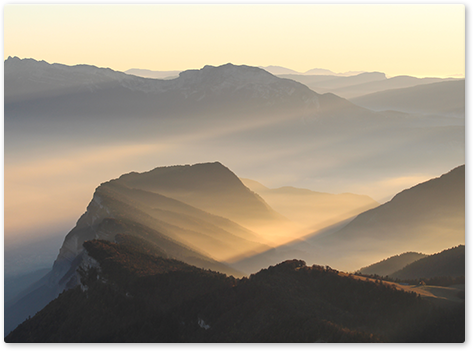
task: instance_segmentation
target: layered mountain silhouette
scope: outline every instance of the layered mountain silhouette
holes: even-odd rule
[[[215,272],[201,269],[161,255],[153,250],[149,242],[132,236],[116,235],[115,242],[94,240],[84,242],[84,262],[79,266],[80,284],[62,294],[32,318],[23,323],[5,338],[7,343],[31,342],[381,342],[463,342],[465,337],[464,324],[464,303],[450,310],[440,309],[411,293],[398,290],[392,285],[359,280],[331,269],[318,266],[307,266],[304,261],[292,260],[264,269],[248,278],[238,279]]]
[[[411,251],[433,253],[465,242],[465,165],[458,167],[443,175],[405,190],[398,194],[389,202],[360,214],[354,219],[294,242],[236,262],[233,266],[245,272],[256,272],[261,266],[273,264],[292,256],[318,264],[327,264],[338,269],[353,271],[374,261],[389,257],[398,253]]]
[[[335,194],[316,192],[308,189],[304,189],[287,186],[273,189],[266,187],[260,183],[249,179],[241,179],[244,184],[259,195],[274,209],[289,219],[295,222],[303,225],[310,230],[315,231],[343,221],[369,209],[379,206],[379,203],[370,198],[369,196],[346,193],[340,194]]]
[[[134,68],[126,71],[124,73],[128,74],[145,78],[166,79],[172,79],[177,77],[181,71],[156,71],[145,69],[138,69]]]
[[[242,170],[258,163],[262,181],[276,173],[283,178],[298,177],[291,184],[298,187],[319,188],[314,184],[303,183],[316,179],[327,187],[326,192],[338,192],[338,184],[364,182],[380,181],[388,177],[404,177],[414,174],[435,174],[464,162],[464,120],[457,118],[447,118],[439,112],[435,118],[407,115],[401,112],[372,112],[332,93],[318,94],[299,82],[274,76],[261,68],[228,64],[217,67],[207,65],[201,69],[180,72],[179,77],[167,80],[143,78],[108,69],[85,65],[69,66],[13,57],[4,62],[5,80],[5,148],[8,154],[26,153],[39,148],[54,153],[55,143],[66,139],[68,147],[80,149],[122,143],[159,143],[175,145],[166,155],[170,156],[164,163],[171,164],[186,157],[189,148],[209,159],[218,159],[227,164],[234,160],[241,160]],[[336,77],[335,81],[349,79],[353,84],[386,80],[384,74],[373,72],[350,77]],[[312,76],[322,80],[328,76]]]
[[[387,78],[384,73],[376,72],[364,72],[348,77],[342,77],[331,74],[319,75],[305,75],[286,73],[288,74],[278,74],[278,76],[294,80],[302,83],[319,93],[333,93],[341,97],[352,100],[361,106],[372,108],[374,106],[374,100],[372,105],[364,104],[359,101],[363,101],[362,96],[394,89],[407,88],[415,86],[448,81],[460,81],[460,79],[448,78],[419,78],[408,76],[398,76]],[[374,108],[372,109],[380,110],[380,108]],[[390,98],[387,96],[386,101]],[[354,99],[361,98],[359,100]],[[404,111],[403,109],[398,111]]]
[[[328,93],[332,93],[344,98],[350,99],[356,96],[363,95],[369,92],[380,91],[375,88],[379,84],[388,80],[385,74],[380,72],[364,72],[357,74],[345,76],[337,75],[328,72],[324,74],[309,75],[309,74],[302,75],[296,74],[280,74],[279,77],[295,80],[304,84],[314,91],[320,94]],[[366,87],[369,87],[373,86],[374,90],[362,90]]]
[[[465,80],[454,80],[454,81],[432,82],[434,83],[408,87],[401,89],[392,89],[357,97],[350,100],[359,105],[374,110],[393,110],[411,113],[436,114],[441,114],[450,116],[463,117],[465,113]]]
[[[247,223],[257,227],[263,226],[288,229],[291,225],[289,221],[273,210],[257,195],[244,186],[237,176],[218,162],[213,163],[157,168],[149,172],[126,174],[117,179],[102,184],[97,188],[85,214],[81,216],[76,225],[66,237],[51,272],[34,285],[23,292],[7,306],[5,327],[7,331],[27,317],[33,314],[65,289],[71,288],[78,284],[79,280],[76,270],[83,260],[83,242],[94,239],[113,240],[116,234],[126,234],[145,239],[153,243],[157,253],[200,267],[214,270],[241,277],[240,272],[220,262],[239,256],[254,254],[268,249],[267,243],[272,241],[246,228],[239,223]],[[231,220],[236,219],[238,223]]]
[[[205,155],[205,159],[233,162],[246,172],[245,176],[261,175],[261,179],[292,179],[294,186],[314,188],[320,183],[330,192],[341,184],[360,184],[365,187],[385,179],[394,179],[420,174],[437,174],[464,162],[464,124],[462,119],[441,117],[444,106],[438,107],[438,117],[413,115],[393,111],[375,112],[331,93],[319,94],[300,82],[275,76],[260,68],[230,64],[181,72],[176,79],[150,79],[87,65],[69,66],[28,59],[9,58],[4,62],[5,88],[5,147],[8,160],[19,159],[36,151],[54,158],[59,140],[67,152],[88,150],[92,153],[105,145],[126,145],[162,143],[167,149],[159,156],[185,163],[195,155]],[[380,244],[376,255],[361,261],[347,255],[347,250],[364,248],[368,252],[374,240],[367,234],[366,245],[350,246],[350,234],[339,234],[340,224],[316,237],[308,236],[298,243],[272,249],[272,237],[286,234],[285,240],[291,237],[288,221],[267,205],[264,200],[247,189],[220,164],[211,164],[208,177],[202,176],[197,166],[170,167],[139,174],[133,173],[103,184],[97,190],[87,211],[67,237],[52,272],[18,296],[6,310],[10,317],[19,308],[14,324],[31,315],[67,287],[76,284],[79,278],[75,272],[83,253],[82,242],[97,238],[111,240],[116,234],[128,233],[154,242],[162,254],[196,266],[238,276],[288,259],[300,257],[311,263],[349,266],[354,269],[397,253],[407,251],[435,252],[460,243],[456,241],[432,249]],[[347,77],[355,84],[385,81],[382,73],[367,74],[360,77]],[[319,241],[332,235],[347,244],[336,250],[335,246],[319,245]],[[266,258],[251,265],[238,265],[239,261],[248,263],[247,256]],[[280,191],[295,199],[298,195],[287,188]],[[407,221],[400,237],[411,233]],[[433,221],[433,227],[443,217],[439,215]],[[458,231],[454,228],[452,237],[457,237]]]
[[[359,215],[343,229],[324,239],[329,240],[346,241],[356,237],[357,239],[368,238],[375,240],[392,241],[412,240],[414,234],[417,250],[421,251],[422,244],[426,251],[436,251],[446,246],[444,240],[455,241],[464,241],[465,217],[465,165],[458,167],[439,177],[417,185],[398,194],[390,201],[376,208],[363,213]]]
[[[180,73],[178,78],[167,80],[138,77],[109,69],[85,65],[70,66],[14,57],[10,57],[5,62],[5,116],[37,118],[42,117],[55,118],[64,118],[69,115],[85,117],[89,115],[118,118],[122,116],[147,117],[178,116],[183,113],[220,113],[224,107],[230,112],[240,112],[256,109],[261,113],[274,113],[281,109],[318,109],[318,95],[300,83],[275,77],[264,70],[254,67],[229,64],[217,67],[206,66],[200,70],[188,70]]]

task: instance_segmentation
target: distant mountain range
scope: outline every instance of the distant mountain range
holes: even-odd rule
[[[64,118],[68,115],[83,116],[113,116],[115,120],[125,115],[148,117],[168,115],[176,116],[182,113],[217,112],[222,108],[239,111],[259,109],[263,112],[273,112],[278,109],[318,107],[318,96],[304,85],[290,80],[282,80],[259,68],[228,64],[220,67],[206,66],[201,70],[190,70],[180,73],[178,78],[168,80],[143,78],[107,69],[84,65],[68,66],[29,59],[21,60],[15,57],[5,60],[5,115],[20,118],[59,117]]]
[[[336,184],[366,181],[367,175],[374,180],[380,181],[389,177],[405,177],[415,174],[434,174],[464,162],[464,119],[441,116],[414,116],[399,112],[372,112],[332,93],[318,94],[303,84],[290,79],[277,77],[260,68],[228,64],[219,67],[207,66],[201,69],[181,72],[177,78],[168,80],[143,78],[107,69],[84,65],[70,66],[14,57],[10,57],[4,63],[5,79],[5,149],[8,154],[48,148],[53,152],[55,143],[66,139],[68,144],[80,148],[124,142],[140,143],[173,142],[183,139],[200,140],[192,145],[192,149],[228,164],[232,159],[247,159],[248,153],[255,157],[271,151],[277,159],[264,157],[257,161],[264,173],[259,179],[264,180],[276,172],[282,177],[298,175],[294,186],[314,188],[319,187],[302,182],[316,179],[327,187],[327,192],[336,192]],[[386,81],[385,74],[376,72],[347,77],[329,77],[333,88],[343,79],[355,84]],[[188,153],[176,148],[182,153],[170,155],[169,162]],[[339,163],[329,162],[342,157],[346,162]],[[445,103],[442,108],[455,108],[453,104]],[[329,76],[302,76],[324,79]]]
[[[395,110],[409,113],[440,114],[448,116],[464,117],[465,113],[465,79],[459,80],[435,82],[429,84],[425,84],[396,89],[391,89],[357,97],[350,100],[359,105],[374,110]]]
[[[127,74],[128,74],[145,78],[166,79],[173,79],[179,76],[180,71],[156,71],[145,69],[137,69],[133,68],[135,69],[130,69],[126,71],[123,72]]]
[[[260,66],[258,67],[274,75],[289,74],[321,75],[325,75],[348,76],[364,73],[360,71],[353,71],[342,73],[335,73],[329,70],[325,69],[318,68],[312,69],[304,73],[301,73],[291,69],[279,66]],[[157,71],[146,69],[138,69],[134,68],[125,71],[124,73],[141,77],[146,78],[169,79],[177,77],[181,71]]]

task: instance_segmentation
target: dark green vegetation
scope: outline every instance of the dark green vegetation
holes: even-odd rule
[[[342,275],[328,267],[315,266],[309,267],[301,260],[292,260],[264,269],[248,278],[239,279],[219,273],[194,267],[177,260],[159,257],[144,239],[117,234],[116,243],[99,240],[86,241],[84,245],[89,258],[80,267],[81,285],[66,291],[32,318],[27,320],[4,339],[8,342],[318,342],[464,342],[464,304],[453,310],[443,310],[411,293],[402,292],[382,283],[366,282]]]

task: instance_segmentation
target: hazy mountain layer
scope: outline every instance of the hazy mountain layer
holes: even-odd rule
[[[361,106],[374,110],[393,110],[411,113],[440,114],[450,116],[464,117],[465,111],[465,80],[456,80],[429,84],[400,89],[394,89],[362,96],[352,99],[353,102]]]
[[[378,206],[379,204],[368,196],[345,193],[346,194],[333,194],[311,191],[311,190],[292,187],[287,186],[274,189],[268,188],[253,180],[247,179],[241,179],[244,184],[259,195],[275,210],[294,222],[300,224],[313,231],[322,229],[329,226],[357,215],[367,210]]]
[[[447,79],[437,78],[419,78],[408,76],[399,76],[388,78],[383,73],[373,72],[369,73],[367,72],[348,77],[339,77],[331,74],[311,76],[312,75],[284,74],[279,74],[279,76],[297,81],[302,83],[319,93],[325,93],[330,92],[347,99],[354,99],[366,95],[392,89],[398,89],[439,82],[460,79],[445,78]],[[360,103],[360,106],[370,107]],[[358,104],[355,100],[353,101]]]
[[[130,69],[124,72],[125,73],[131,75],[133,75],[145,78],[164,79],[173,79],[177,77],[181,71],[156,71],[145,69]]]
[[[237,176],[219,162],[211,163],[181,166],[161,167],[145,173],[132,173],[120,176],[118,182],[132,188],[158,193],[178,200],[212,213],[233,220],[246,226],[258,228],[269,225],[275,221],[285,224],[287,220],[267,205],[264,200],[244,186]]]
[[[416,233],[416,241],[424,238],[425,242],[431,241],[429,251],[434,247],[445,247],[445,244],[441,238],[460,241],[464,240],[465,212],[465,165],[456,168],[442,176],[417,185],[398,194],[390,201],[376,208],[359,215],[343,229],[326,239],[333,240],[345,241],[351,238],[370,238],[387,241],[393,240],[412,239],[412,234]]]
[[[233,267],[248,273],[257,271],[260,267],[272,264],[290,257],[303,259],[315,264],[327,264],[338,269],[353,271],[357,268],[396,254],[397,252],[416,251],[431,253],[437,252],[465,241],[465,166],[460,166],[439,177],[417,185],[398,194],[390,201],[376,208],[364,212],[348,223],[343,223],[290,244],[284,245],[234,263]]]
[[[168,80],[144,78],[114,71],[110,69],[84,65],[70,66],[26,59],[9,58],[5,61],[5,112],[6,120],[13,118],[45,118],[49,120],[65,119],[69,116],[108,118],[114,120],[132,116],[144,118],[178,116],[185,114],[211,114],[223,112],[224,106],[228,112],[247,112],[255,109],[260,113],[277,113],[297,109],[299,114],[307,109],[318,109],[318,95],[305,86],[295,81],[278,78],[259,68],[247,66],[237,66],[229,64],[218,67],[206,66],[200,70],[188,70],[180,73],[178,78]]]
[[[387,79],[384,73],[376,72],[364,72],[359,74],[347,77],[334,75],[327,73],[324,75],[309,75],[287,74],[281,74],[280,77],[294,80],[304,84],[314,91],[320,94],[329,93],[333,93],[344,98],[351,98],[350,94],[346,95],[337,93],[339,89],[342,90],[348,87],[375,82],[383,81]]]
[[[357,271],[362,274],[384,276],[390,275],[395,272],[414,262],[427,256],[427,255],[415,252],[407,252],[402,254],[393,256],[368,266],[362,268]]]

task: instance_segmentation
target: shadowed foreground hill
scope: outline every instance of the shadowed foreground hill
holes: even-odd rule
[[[307,267],[303,261],[291,260],[265,269],[247,278],[238,279],[188,265],[182,262],[149,254],[147,242],[137,238],[118,235],[116,243],[98,240],[83,243],[88,255],[79,269],[82,277],[80,286],[63,293],[35,316],[27,320],[5,338],[5,342],[378,342],[462,342],[464,338],[464,306],[448,311],[437,308],[413,294],[400,291],[387,285],[353,279],[328,268],[317,266]]]

